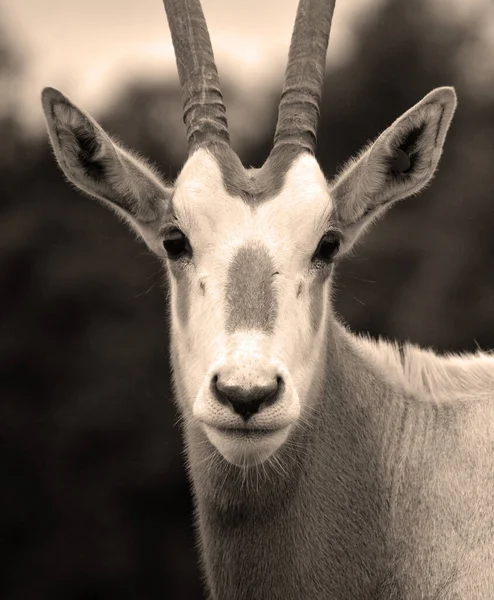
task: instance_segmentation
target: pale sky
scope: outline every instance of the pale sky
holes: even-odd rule
[[[162,0],[31,0],[0,0],[0,4],[13,39],[26,54],[27,70],[23,94],[29,119],[36,122],[40,119],[39,92],[46,85],[59,88],[91,112],[99,110],[124,83],[135,78],[167,76],[177,78],[173,49]],[[267,80],[282,81],[297,4],[297,0],[203,0],[202,5],[206,16],[220,75],[254,94],[256,87],[265,88]],[[330,60],[338,60],[352,50],[352,24],[355,14],[362,14],[381,0],[346,0],[339,2],[334,16],[331,43]]]
[[[26,70],[21,96],[24,112],[31,123],[41,123],[39,92],[46,85],[60,88],[88,111],[97,113],[125,83],[137,78],[177,77],[171,38],[161,0],[0,0],[0,7],[13,40],[25,54]],[[202,0],[220,75],[224,80],[228,78],[247,92],[248,98],[255,98],[257,89],[266,89],[266,82],[281,86],[297,4],[297,0]],[[365,18],[378,8],[381,0],[338,0],[334,15],[329,54],[329,61],[340,61],[352,52],[355,19]],[[468,13],[482,5],[494,7],[494,0],[432,0],[431,10],[440,10],[454,18],[468,19]],[[494,37],[494,18],[485,34]]]

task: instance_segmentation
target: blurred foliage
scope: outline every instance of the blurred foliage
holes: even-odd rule
[[[1,540],[4,545],[0,593],[3,600],[199,599],[201,587],[192,529],[192,506],[185,471],[177,415],[171,398],[163,285],[160,265],[107,210],[72,190],[59,173],[45,139],[26,142],[13,105],[0,122],[0,260],[2,332],[0,343]],[[352,260],[347,260],[338,274],[337,310],[355,330],[433,346],[442,351],[494,348],[494,204],[493,199],[494,107],[470,94],[465,73],[465,47],[474,42],[479,21],[457,22],[434,10],[427,0],[410,3],[387,0],[378,11],[361,19],[356,50],[349,62],[328,74],[320,126],[318,157],[327,174],[335,173],[345,160],[435,86],[456,85],[460,101],[438,174],[430,189],[394,208],[366,237]],[[171,180],[180,168],[180,144],[173,144],[175,135],[184,135],[180,120],[180,95],[177,89],[140,82],[127,91],[100,121],[129,146],[150,157]],[[244,164],[261,165],[270,148],[274,119],[267,136],[243,146]],[[0,35],[0,77],[18,77],[21,64],[9,49],[8,38]],[[269,114],[275,115],[278,92],[273,89]]]
[[[425,1],[410,3],[388,2],[365,23],[359,37],[360,47],[351,64],[329,74],[326,82],[325,103],[320,125],[319,158],[327,173],[375,136],[433,88],[442,85],[455,85],[459,98],[459,106],[447,139],[438,174],[429,189],[395,207],[380,225],[371,229],[352,261],[347,263],[339,277],[338,309],[356,329],[434,347],[440,350],[475,350],[477,346],[494,348],[494,279],[492,275],[493,254],[492,231],[494,212],[492,196],[494,172],[488,167],[494,155],[494,103],[477,102],[470,92],[465,74],[458,65],[475,70],[475,64],[464,65],[465,48],[475,43],[484,14],[478,11],[467,24],[448,19]]]
[[[19,84],[24,72],[25,60],[19,48],[15,45],[1,19],[2,15],[0,11],[0,138],[1,142],[0,151],[0,167],[7,169],[16,169],[16,164],[19,156],[22,156],[26,142],[19,114],[17,101],[19,96],[20,90]]]

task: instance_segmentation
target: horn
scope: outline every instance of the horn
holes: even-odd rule
[[[292,36],[283,90],[279,107],[278,118],[272,152],[287,145],[296,147],[314,154],[316,145],[317,127],[321,101],[328,41],[335,4],[335,0],[300,0]]]
[[[183,109],[183,119],[186,127],[189,155],[199,146],[214,143],[230,144],[225,108],[211,43],[200,0],[164,0],[164,5],[172,37],[179,77],[182,89]]]

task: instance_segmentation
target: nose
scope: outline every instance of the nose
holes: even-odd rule
[[[249,383],[244,382],[240,383],[235,377],[229,376],[220,372],[212,377],[212,390],[216,398],[219,402],[232,408],[234,412],[240,415],[244,421],[248,421],[250,417],[260,411],[261,407],[266,407],[273,404],[278,400],[283,383],[282,377],[275,375],[264,375]]]

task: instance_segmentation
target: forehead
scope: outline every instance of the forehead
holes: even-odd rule
[[[183,226],[192,230],[198,229],[209,234],[224,235],[240,241],[247,237],[267,239],[278,234],[285,235],[290,232],[293,240],[313,235],[329,225],[333,207],[325,178],[315,158],[308,154],[302,154],[285,165],[266,165],[261,169],[244,170],[239,161],[226,162],[204,149],[199,149],[188,160],[176,182],[173,198],[173,212]]]

